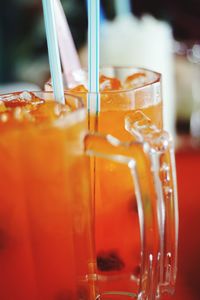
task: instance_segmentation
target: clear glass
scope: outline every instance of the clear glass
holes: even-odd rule
[[[136,214],[132,216],[126,208],[131,201],[130,191],[132,190],[130,175],[126,168],[114,167],[106,161],[102,162],[97,159],[93,167],[94,171],[94,193],[96,209],[96,247],[98,271],[106,284],[105,290],[109,288],[115,291],[128,291],[137,290],[138,279],[141,275],[140,247],[141,243],[141,221],[137,213],[139,207],[133,195],[132,205],[135,209]],[[125,67],[102,67],[99,75],[107,76],[100,82],[101,93],[97,95],[87,93],[87,71],[79,70],[72,74],[71,81],[65,88],[71,92],[82,97],[90,112],[88,116],[88,125],[90,130],[99,132],[103,134],[111,134],[125,142],[136,141],[138,137],[134,135],[127,125],[126,120],[139,111],[144,113],[154,125],[155,132],[162,129],[162,108],[161,75],[155,72],[139,68]],[[172,292],[174,288],[177,266],[177,247],[178,213],[176,193],[176,189],[173,185],[170,201],[166,201],[167,194],[164,190],[165,176],[174,184],[176,180],[175,163],[169,163],[169,158],[174,160],[173,155],[168,153],[173,152],[173,144],[169,142],[169,152],[162,155],[157,153],[151,157],[153,166],[157,171],[162,164],[159,157],[163,157],[163,180],[154,181],[157,197],[153,198],[156,205],[156,219],[154,235],[156,240],[157,230],[159,231],[159,249],[155,250],[158,242],[154,241],[154,250],[159,252],[159,264],[151,266],[154,270],[149,278],[154,284],[150,287],[154,291],[148,294],[149,299],[154,299],[156,288],[159,293],[165,292]],[[95,104],[97,98],[99,103],[99,112],[97,118],[95,114],[96,109]],[[151,260],[157,261],[157,252],[152,252]],[[45,87],[51,90],[51,82],[48,82]],[[121,279],[115,280],[120,273]],[[107,209],[108,203],[110,208],[109,214]],[[111,268],[117,262],[118,266]],[[133,235],[131,228],[135,230]],[[142,166],[144,161],[140,160]],[[174,170],[170,173],[170,168]],[[114,226],[109,226],[110,222]],[[112,280],[108,279],[112,275]]]
[[[114,297],[118,295],[142,299],[157,299],[164,292],[172,293],[175,285],[177,268],[178,213],[174,156],[174,149],[169,135],[162,130],[158,130],[141,111],[126,117],[125,126],[135,139],[130,142],[121,142],[109,134],[105,137],[96,133],[86,137],[86,147],[88,155],[97,157],[93,163],[95,178],[94,190],[96,210],[96,245],[98,276],[98,284],[100,291],[100,295]]]
[[[66,95],[66,106],[53,102],[53,94],[41,92],[33,93],[24,92],[0,96],[0,128],[1,132],[0,151],[0,180],[1,184],[0,195],[0,300],[6,300],[11,299],[16,300],[83,299],[96,299],[95,283],[88,283],[89,274],[95,274],[95,265],[92,210],[90,189],[89,158],[84,155],[83,140],[87,130],[86,114],[81,101],[78,97]]]

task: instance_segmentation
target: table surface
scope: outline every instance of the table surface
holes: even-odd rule
[[[196,140],[192,139],[188,136],[182,136],[179,142],[179,147],[177,148],[176,155],[177,179],[178,185],[179,207],[179,250],[178,276],[175,296],[171,296],[163,297],[163,300],[168,300],[172,299],[181,300],[200,300],[200,173],[200,140]]]

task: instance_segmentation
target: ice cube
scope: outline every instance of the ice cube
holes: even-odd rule
[[[35,107],[31,111],[31,116],[33,116],[37,122],[41,123],[42,122],[50,123],[56,121],[54,122],[62,120],[63,118],[69,110],[70,109],[66,106],[62,104],[57,103],[53,101],[47,101],[43,104],[45,105],[39,105]]]
[[[44,98],[40,98],[42,97],[42,93],[41,92],[41,97],[38,96],[38,93],[30,93],[30,92],[27,94],[25,94],[25,97],[29,98],[27,97],[31,96],[30,100],[32,105],[34,106],[36,105],[45,103],[45,99],[44,101],[45,96],[44,94]]]
[[[15,94],[10,94],[6,95],[1,99],[0,100],[3,100],[6,107],[7,108],[9,108],[22,107],[27,105],[27,103],[30,103],[30,99],[28,102],[24,97],[23,99],[22,93],[13,93]]]
[[[12,93],[14,94],[9,94],[1,95],[0,97],[0,101],[10,101],[17,100],[19,98],[19,94],[17,93]]]
[[[135,112],[127,115],[125,119],[125,127],[127,131],[131,134],[138,140],[144,142],[148,142],[149,145],[153,151],[166,151],[166,149],[170,146],[172,141],[170,136],[166,131],[158,129],[156,126],[142,111],[139,110]]]
[[[100,78],[100,91],[105,91],[120,90],[122,86],[121,87],[121,83],[119,79],[115,78],[108,77],[103,75],[101,75]]]
[[[80,93],[87,93],[88,91],[86,87],[82,84],[80,85],[79,85],[71,89],[70,88],[70,92],[72,92],[77,93],[75,92]]]
[[[135,73],[127,77],[125,81],[123,86],[127,89],[128,87],[128,89],[140,87],[144,85],[147,81],[147,79],[146,74],[142,72],[137,72],[139,73]]]
[[[32,100],[32,96],[31,93],[27,92],[25,92],[19,93],[18,92],[11,94],[7,94],[0,96],[0,101],[3,101],[5,106],[8,107],[12,108],[20,106],[24,106]]]
[[[33,96],[33,94],[29,92],[25,91],[19,94],[19,99],[27,101],[31,101]]]
[[[44,100],[40,98],[33,93],[24,91],[25,92],[18,92],[11,94],[7,94],[0,96],[0,102],[3,102],[6,108],[24,107],[24,106],[32,104],[34,105],[37,104],[44,103]],[[1,106],[0,108],[0,113],[1,111]]]

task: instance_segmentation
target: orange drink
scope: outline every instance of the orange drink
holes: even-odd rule
[[[125,141],[133,139],[124,127],[124,119],[127,114],[139,110],[143,111],[146,116],[150,118],[153,123],[160,129],[163,127],[162,103],[161,90],[161,74],[141,68],[125,67],[103,67],[100,71],[100,93],[101,97],[100,106],[100,112],[98,116],[98,128],[94,128],[102,133],[111,134]],[[66,88],[70,93],[81,96],[86,106],[87,106],[88,91],[87,86],[87,72],[84,70],[78,70],[71,75],[72,79],[71,83],[65,84]],[[51,80],[45,84],[45,90],[52,90]],[[90,119],[95,117],[90,114]]]
[[[0,147],[0,265],[0,300],[28,300],[95,299],[95,291],[93,283],[89,282],[87,278],[89,274],[94,274],[95,270],[92,225],[92,218],[89,181],[89,160],[84,154],[83,139],[86,132],[86,124],[85,111],[77,97],[66,96],[66,106],[51,101],[54,96],[50,93],[39,92],[35,93],[28,93],[27,92],[0,96],[0,130],[1,134]]]
[[[96,146],[96,159],[92,163],[94,178],[94,192],[96,220],[96,248],[98,272],[98,284],[101,294],[111,297],[111,295],[130,296],[139,299],[154,299],[159,297],[162,292],[173,292],[176,277],[177,225],[176,183],[174,175],[174,154],[172,144],[167,133],[156,128],[142,112],[138,112],[126,118],[125,122],[127,130],[135,136],[136,141],[122,143],[110,135],[103,136],[96,134],[96,143],[90,141],[94,151]]]
[[[153,159],[150,154],[137,157],[137,168],[140,172],[141,180],[140,192],[144,200],[141,209],[135,181],[133,182],[132,175],[126,166],[104,158],[97,158],[91,162],[91,173],[93,177],[93,194],[95,201],[95,237],[97,265],[100,289],[102,293],[109,291],[117,294],[137,296],[141,299],[151,299],[160,293],[160,285],[165,285],[165,290],[171,289],[174,283],[173,271],[177,268],[172,267],[172,273],[168,274],[169,281],[165,282],[163,275],[165,267],[163,263],[164,252],[168,249],[163,239],[170,233],[163,228],[167,216],[162,214],[165,205],[162,194],[162,188],[157,189],[158,184],[153,177]],[[108,67],[100,70],[100,109],[97,117],[90,112],[88,116],[88,125],[90,130],[105,134],[113,146],[111,156],[115,153],[118,141],[110,137],[111,135],[126,143],[128,150],[131,142],[141,142],[145,144],[145,134],[137,131],[142,128],[155,131],[148,143],[156,144],[156,132],[162,133],[162,117],[161,79],[160,74],[143,69],[135,68]],[[66,88],[72,93],[82,97],[86,106],[90,95],[87,90],[87,72],[80,70],[73,74],[74,79]],[[149,125],[142,124],[143,120],[137,120],[137,113],[144,115]],[[141,276],[144,286],[144,290],[148,290],[147,294],[141,295]],[[168,217],[171,223],[168,228],[174,227],[170,213]],[[144,216],[139,212],[144,211],[146,225],[142,225]],[[169,171],[172,165],[166,160],[166,165]],[[144,243],[143,228],[147,228]],[[146,262],[145,269],[142,261],[145,256]],[[169,237],[174,241],[170,245],[175,243],[173,234]],[[50,89],[51,85],[47,82],[46,89]],[[162,168],[161,161],[159,161],[157,167]],[[134,123],[133,130],[130,121]],[[156,149],[156,156],[160,155]],[[170,266],[171,262],[164,262]],[[148,277],[146,285],[144,283]],[[125,154],[129,156],[134,154]]]

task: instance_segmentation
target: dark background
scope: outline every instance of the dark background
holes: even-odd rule
[[[4,83],[23,80],[25,76],[23,72],[32,65],[39,63],[40,68],[43,64],[47,68],[42,70],[45,78],[49,76],[47,67],[48,62],[46,45],[42,13],[41,0],[2,0],[0,14],[0,83]],[[180,40],[190,39],[195,40],[200,40],[200,0],[192,0],[188,1],[178,0],[132,0],[132,11],[139,17],[145,13],[149,13],[159,19],[168,21],[172,26],[175,39]],[[87,17],[85,0],[62,0],[68,20],[78,50],[83,45],[86,40],[87,30]],[[115,16],[114,0],[102,0],[102,4],[105,14],[108,19],[113,19]],[[36,78],[33,76],[32,81]]]

